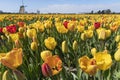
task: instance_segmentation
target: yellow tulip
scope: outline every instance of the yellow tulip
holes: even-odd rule
[[[55,18],[55,21],[58,22],[61,20],[59,18]]]
[[[19,27],[18,31],[21,33],[25,32],[24,31],[24,27]]]
[[[15,34],[9,34],[9,35],[14,42],[17,40],[19,40],[19,36],[18,33],[13,33]]]
[[[38,45],[37,42],[36,43],[35,41],[31,43],[31,49],[34,51],[38,49]]]
[[[73,50],[77,50],[78,48],[78,44],[76,40],[73,42]]]
[[[112,64],[112,59],[110,54],[108,54],[108,51],[103,51],[105,52],[99,52],[94,55],[94,59],[96,60],[98,67],[100,70],[106,70],[110,68]]]
[[[106,38],[110,37],[111,33],[111,30],[105,30],[105,34]]]
[[[7,70],[3,73],[2,80],[13,80],[12,75],[10,72],[10,71]]]
[[[90,26],[89,25],[88,30],[92,30],[92,31],[96,28],[93,26],[94,25]]]
[[[93,36],[93,31],[91,30],[88,30],[84,31],[84,32],[87,38],[92,38]]]
[[[51,20],[48,20],[44,21],[44,24],[45,28],[51,28],[52,26],[52,21]]]
[[[105,35],[105,29],[98,29],[97,31],[98,35],[98,39],[100,39],[104,40],[106,38]]]
[[[66,41],[63,41],[62,44],[62,51],[63,53],[67,53],[68,51],[68,47]]]
[[[120,35],[118,35],[115,37],[115,41],[118,42],[120,41]]]
[[[41,32],[45,31],[44,30],[44,24],[42,22],[38,21],[34,23],[33,26],[35,28]]]
[[[83,32],[84,30],[84,26],[79,26],[81,25],[77,26],[77,30],[80,32]]]
[[[41,57],[43,60],[44,61],[48,58],[46,57],[52,56],[52,52],[48,50],[44,50],[46,51],[43,51],[40,53]]]
[[[11,69],[15,69],[16,68],[22,64],[22,49],[20,47],[19,49],[15,48],[10,51],[11,52],[6,53],[2,54],[4,53],[0,54],[0,62],[5,66]],[[5,56],[5,54],[6,54],[6,55]]]
[[[85,33],[82,33],[81,36],[81,38],[83,41],[86,40],[86,36]]]
[[[48,49],[53,50],[54,50],[55,46],[56,48],[57,43],[53,37],[48,37],[48,38],[44,40],[45,45]]]
[[[96,48],[92,48],[91,50],[91,54],[94,56],[95,55],[97,51]]]
[[[54,24],[56,25],[56,28],[59,33],[67,33],[68,31],[69,30],[65,28],[63,24],[59,23]]]
[[[120,48],[115,52],[114,57],[116,61],[120,61]]]
[[[80,23],[80,25],[84,26],[86,22],[83,20],[81,20]]]
[[[120,47],[120,41],[117,46],[118,50]]]
[[[3,29],[3,33],[8,34],[8,32],[5,26]]]
[[[80,68],[84,71],[90,75],[94,75],[97,71],[97,69],[96,60],[92,58],[93,59],[90,59],[86,56],[84,56],[82,57],[78,60]]]
[[[36,30],[34,29],[28,29],[26,33],[29,38],[32,38],[37,36]]]

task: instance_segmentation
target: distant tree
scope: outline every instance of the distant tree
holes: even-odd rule
[[[109,10],[108,8],[106,11],[106,14],[110,14],[111,12],[110,8]]]
[[[112,13],[110,9],[105,9],[107,10],[100,10],[96,12],[99,14],[108,14]]]
[[[103,10],[102,9],[101,14],[105,14],[105,10]]]
[[[1,11],[0,9],[0,13],[3,13],[2,9]]]
[[[95,12],[92,10],[91,13],[92,14]]]
[[[96,13],[101,14],[101,10],[100,10]]]

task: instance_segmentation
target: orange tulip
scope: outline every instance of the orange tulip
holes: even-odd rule
[[[50,68],[52,72],[52,75],[55,75],[59,73],[62,69],[62,62],[58,55],[53,55],[55,56],[50,56],[45,60],[45,64],[46,62]]]
[[[7,53],[4,53],[0,54],[0,62],[5,66],[11,69],[15,69],[16,68],[22,64],[22,49],[20,47],[19,49],[15,48],[14,49]]]

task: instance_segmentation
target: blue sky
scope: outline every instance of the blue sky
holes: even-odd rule
[[[92,10],[96,11],[106,9],[111,9],[111,10],[116,12],[120,12],[120,0],[23,0],[24,1],[24,5],[28,6],[24,9],[28,12],[36,12],[38,10],[42,13],[57,13],[55,12],[59,13],[57,12],[62,13],[75,13],[86,12],[90,12]],[[22,5],[22,0],[4,0],[0,0],[0,10],[7,12],[18,12],[19,10],[20,5]]]

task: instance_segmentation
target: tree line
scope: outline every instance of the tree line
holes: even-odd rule
[[[120,14],[120,12],[113,12],[109,9],[104,9],[106,10],[99,10],[96,12],[93,11],[93,10],[89,13],[92,14]]]

